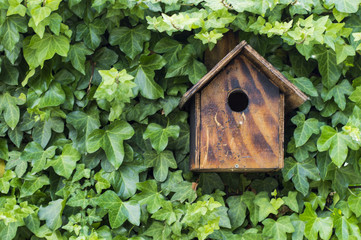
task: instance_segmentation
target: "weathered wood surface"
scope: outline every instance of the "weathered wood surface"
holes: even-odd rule
[[[280,168],[279,160],[281,156],[281,150],[279,134],[284,130],[280,130],[280,118],[282,114],[280,110],[280,96],[279,89],[270,82],[264,74],[260,72],[247,60],[245,56],[239,55],[222,71],[201,92],[201,106],[200,110],[201,114],[200,153],[200,168],[204,171],[265,171]],[[242,112],[235,112],[231,110],[227,103],[228,94],[232,89],[240,88],[249,96],[249,104],[247,109]]]
[[[191,109],[190,114],[190,169],[193,170],[199,169],[200,163],[200,152],[199,154],[200,146],[200,133],[201,129],[200,124],[200,93],[196,93],[192,101],[190,108]]]
[[[275,68],[267,61],[256,51],[249,45],[245,45],[241,53],[249,60],[261,71],[268,77],[270,81],[274,84],[285,94],[286,108],[286,112],[290,111],[298,107],[305,102],[309,98],[294,85],[290,82]]]
[[[228,31],[220,41],[218,41],[214,48],[210,51],[209,49],[206,50],[204,56],[204,62],[206,66],[208,71],[209,71],[220,61],[230,52],[239,44],[239,36],[238,34],[231,31]]]

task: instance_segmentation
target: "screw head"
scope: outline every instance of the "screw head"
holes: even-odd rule
[[[235,164],[235,168],[239,168],[239,165],[237,164]]]

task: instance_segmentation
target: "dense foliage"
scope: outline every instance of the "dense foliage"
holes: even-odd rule
[[[361,193],[358,188],[361,183],[361,56],[361,23],[360,0],[92,0],[0,0],[0,167],[0,235],[2,240],[19,239],[107,239],[281,239],[361,239]],[[203,53],[207,47],[212,48],[229,29],[239,32],[241,40],[246,40],[289,79],[311,98],[286,119],[286,151],[285,167],[281,172],[256,174],[216,173],[192,173],[188,171],[189,139],[188,113],[180,110],[177,105],[183,93],[207,72],[203,62]]]

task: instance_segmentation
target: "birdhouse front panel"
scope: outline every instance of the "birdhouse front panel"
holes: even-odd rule
[[[212,172],[233,171],[270,171],[283,168],[284,151],[283,147],[284,133],[284,118],[285,108],[289,111],[299,106],[309,98],[291,83],[276,69],[243,40],[221,60],[196,84],[184,94],[180,102],[180,108],[187,106],[190,111],[190,169],[194,171],[208,171]],[[220,47],[224,45],[216,45]]]
[[[235,58],[219,73],[214,78],[200,93],[200,122],[199,169],[205,170],[226,171],[248,171],[263,169],[274,169],[279,168],[281,163],[280,159],[283,155],[280,150],[282,149],[282,139],[280,139],[280,131],[283,130],[281,115],[283,119],[283,99],[277,87],[271,83],[265,75],[259,71],[243,56],[240,55]]]

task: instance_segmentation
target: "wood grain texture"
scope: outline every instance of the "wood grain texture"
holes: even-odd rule
[[[206,50],[204,56],[204,62],[208,70],[209,71],[230,52],[239,44],[239,34],[229,31],[223,37],[220,41],[218,41],[214,48],[210,51],[209,49]]]
[[[200,133],[201,129],[200,122],[200,107],[201,109],[200,100],[200,93],[196,93],[193,99],[192,98],[190,117],[190,170],[195,170],[199,169],[200,165],[200,151],[199,153],[200,147]]]
[[[251,61],[254,65],[268,77],[270,81],[278,87],[285,95],[286,107],[286,111],[288,112],[298,107],[308,100],[308,97],[293,84],[286,79],[282,74],[267,61],[256,51],[249,45],[245,45],[241,53],[248,58],[247,59]]]
[[[265,75],[257,70],[255,66],[248,61],[245,56],[240,55],[230,62],[225,69],[218,74],[201,92],[201,122],[200,145],[200,171],[267,171],[279,168],[280,152],[280,141],[279,137],[280,129],[280,102],[280,93],[278,88],[271,83]],[[231,90],[241,88],[249,97],[249,107],[242,112],[235,112],[231,110],[227,102],[228,94]]]
[[[284,167],[284,130],[285,112],[285,97],[283,93],[280,94],[279,113],[279,154],[279,163],[278,168],[281,169]]]

